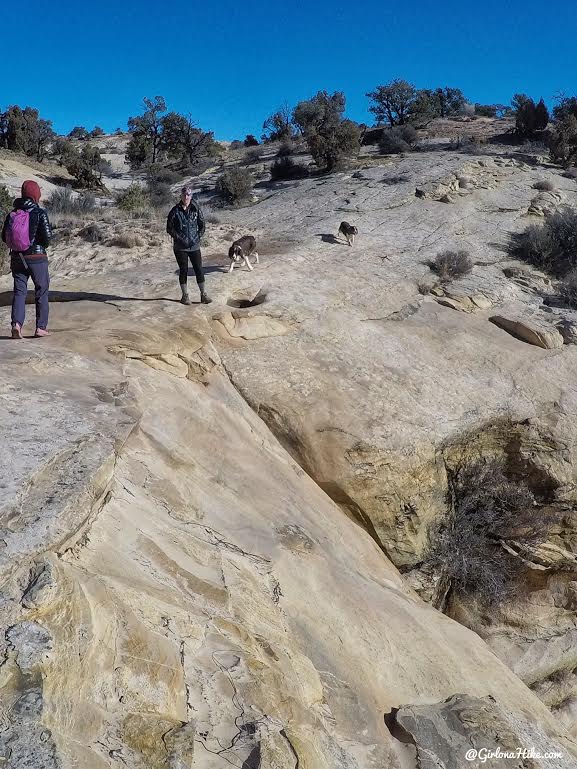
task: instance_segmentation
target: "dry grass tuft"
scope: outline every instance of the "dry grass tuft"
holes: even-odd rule
[[[135,233],[121,233],[114,236],[108,241],[107,245],[122,248],[128,248],[141,247],[146,245],[146,241],[139,235]]]

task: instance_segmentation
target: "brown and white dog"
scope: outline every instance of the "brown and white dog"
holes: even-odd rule
[[[233,271],[235,264],[243,260],[250,271],[254,270],[248,258],[250,256],[255,256],[255,263],[259,264],[259,256],[256,250],[256,240],[254,236],[250,235],[245,235],[233,242],[229,250],[228,254],[230,261],[230,266],[229,273]]]
[[[341,234],[345,237],[349,246],[352,246],[354,242],[354,237],[358,234],[358,230],[356,226],[351,225],[347,222],[343,221],[340,225],[337,235],[337,239]]]

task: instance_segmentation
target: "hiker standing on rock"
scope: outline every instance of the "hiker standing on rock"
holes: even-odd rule
[[[189,259],[193,267],[200,292],[200,302],[207,304],[212,301],[205,292],[205,283],[200,246],[200,240],[205,230],[205,223],[203,214],[197,202],[193,200],[191,187],[186,186],[181,189],[180,201],[169,212],[167,220],[167,232],[173,239],[173,249],[179,268],[179,281],[182,293],[181,303],[191,305],[187,287],[188,265]]]
[[[48,259],[46,250],[52,235],[50,224],[46,211],[39,206],[41,191],[39,186],[34,180],[28,180],[23,183],[21,190],[21,197],[14,201],[12,212],[7,215],[2,230],[2,240],[10,248],[11,268],[14,284],[12,307],[12,338],[21,339],[25,316],[25,306],[27,294],[28,279],[32,278],[35,289],[36,319],[36,337],[43,337],[50,334],[47,330],[49,310],[49,280]]]

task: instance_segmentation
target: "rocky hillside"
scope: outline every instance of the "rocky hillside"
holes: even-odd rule
[[[0,342],[2,552],[2,723],[0,753],[7,767],[174,769],[190,768],[349,769],[484,766],[483,751],[533,749],[533,757],[511,758],[510,767],[577,767],[576,516],[575,512],[577,355],[571,331],[577,315],[548,301],[556,291],[551,278],[508,257],[509,237],[563,204],[575,205],[577,183],[538,155],[499,145],[463,150],[431,139],[431,146],[405,157],[377,158],[369,148],[353,171],[270,185],[264,157],[252,206],[212,212],[205,250],[211,306],[181,307],[174,261],[161,219],[126,221],[110,208],[81,221],[64,223],[54,248],[50,339]],[[542,537],[529,549],[512,536],[497,543],[504,563],[517,562],[516,588],[491,605],[482,594],[449,588],[428,558],[431,536],[459,503],[458,479],[468,467],[499,461],[510,482],[528,487]],[[260,265],[228,274],[227,248],[234,236],[252,232],[259,241]],[[460,279],[441,282],[428,265],[444,249],[467,249],[474,268]],[[0,323],[9,328],[10,282],[0,278]],[[215,168],[193,181],[206,203],[213,199]],[[334,237],[342,219],[358,226],[354,248]],[[103,238],[89,243],[78,234],[91,223],[101,227]],[[129,247],[114,245],[114,236],[127,231],[142,238]]]

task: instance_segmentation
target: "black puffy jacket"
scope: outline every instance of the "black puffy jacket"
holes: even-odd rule
[[[24,210],[29,212],[29,231],[31,246],[23,255],[33,260],[46,260],[46,250],[52,236],[52,231],[46,211],[42,208],[30,198],[19,198],[14,201],[13,206],[13,210]],[[6,233],[10,215],[8,214],[4,222],[2,230],[2,241],[6,243]]]
[[[205,230],[205,222],[203,214],[199,204],[192,199],[187,209],[184,209],[180,202],[172,208],[168,215],[166,231],[173,239],[174,250],[195,250],[199,248],[200,244],[200,240]]]

